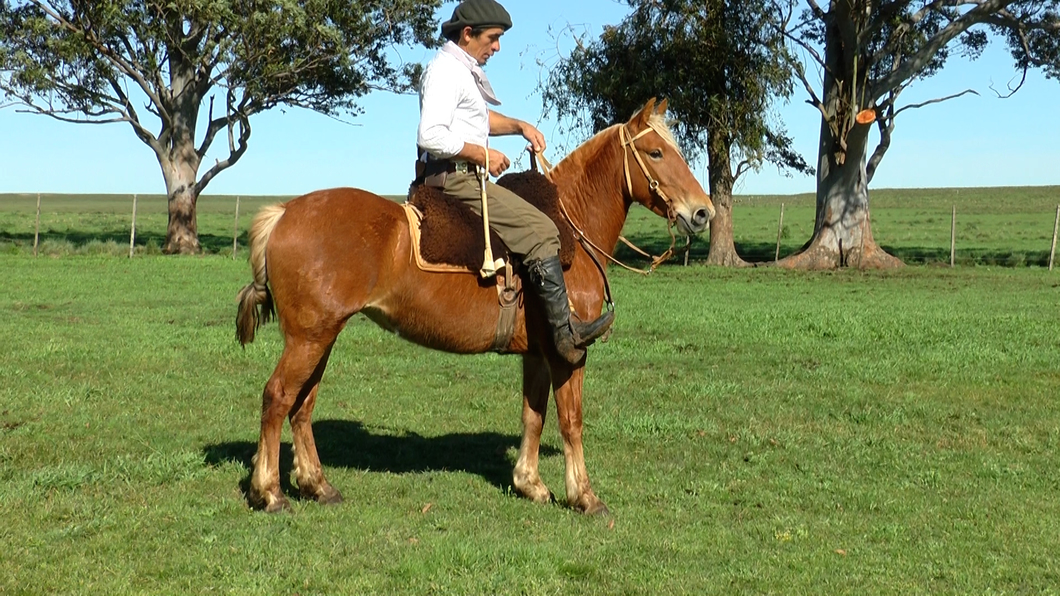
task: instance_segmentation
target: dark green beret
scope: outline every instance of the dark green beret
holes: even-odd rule
[[[454,32],[460,31],[465,27],[500,27],[505,30],[511,29],[512,25],[510,16],[504,7],[494,0],[465,0],[456,7],[450,20],[443,23],[441,27],[443,36],[448,37]]]

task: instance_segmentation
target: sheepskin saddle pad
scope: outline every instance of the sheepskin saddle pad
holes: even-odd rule
[[[482,219],[470,207],[459,200],[444,194],[440,188],[422,185],[411,187],[408,202],[423,214],[420,236],[420,250],[423,260],[429,263],[451,265],[477,272],[482,265],[485,246]],[[564,269],[569,268],[574,256],[574,237],[571,229],[561,215],[557,187],[538,171],[528,171],[504,175],[496,183],[513,192],[549,216],[559,229],[561,243],[560,256]],[[508,248],[491,229],[491,247],[495,258],[509,255]]]

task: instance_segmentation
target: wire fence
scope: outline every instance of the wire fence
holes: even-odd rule
[[[872,218],[873,235],[881,247],[910,264],[1032,266],[1056,267],[1057,236],[1060,229],[1060,187],[1028,187],[1008,189],[940,189],[880,191],[873,195]],[[25,193],[0,195],[0,252],[58,256],[77,254],[109,254],[118,255],[161,254],[165,241],[168,223],[168,205],[164,195],[64,195]],[[773,261],[798,251],[812,235],[815,207],[813,194],[781,196],[747,195],[733,197],[733,225],[736,248],[742,257],[751,261]],[[255,213],[263,206],[292,197],[202,196],[197,203],[197,231],[203,253],[237,257],[247,244],[247,230]],[[624,233],[649,248],[670,242],[663,227],[642,209],[640,216],[633,211]],[[695,242],[684,260],[685,264],[706,259],[709,245],[709,234]]]

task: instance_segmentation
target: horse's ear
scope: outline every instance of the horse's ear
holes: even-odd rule
[[[655,113],[661,116],[665,115],[668,105],[668,99],[664,98],[661,102],[660,101],[655,109]]]
[[[646,126],[649,119],[655,111],[656,97],[651,97],[642,109],[632,120]]]

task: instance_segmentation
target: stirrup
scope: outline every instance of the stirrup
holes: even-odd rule
[[[578,322],[572,320],[570,326],[575,346],[579,348],[585,348],[592,344],[601,337],[606,335],[610,332],[614,317],[614,311],[606,311],[593,321],[588,323]]]

